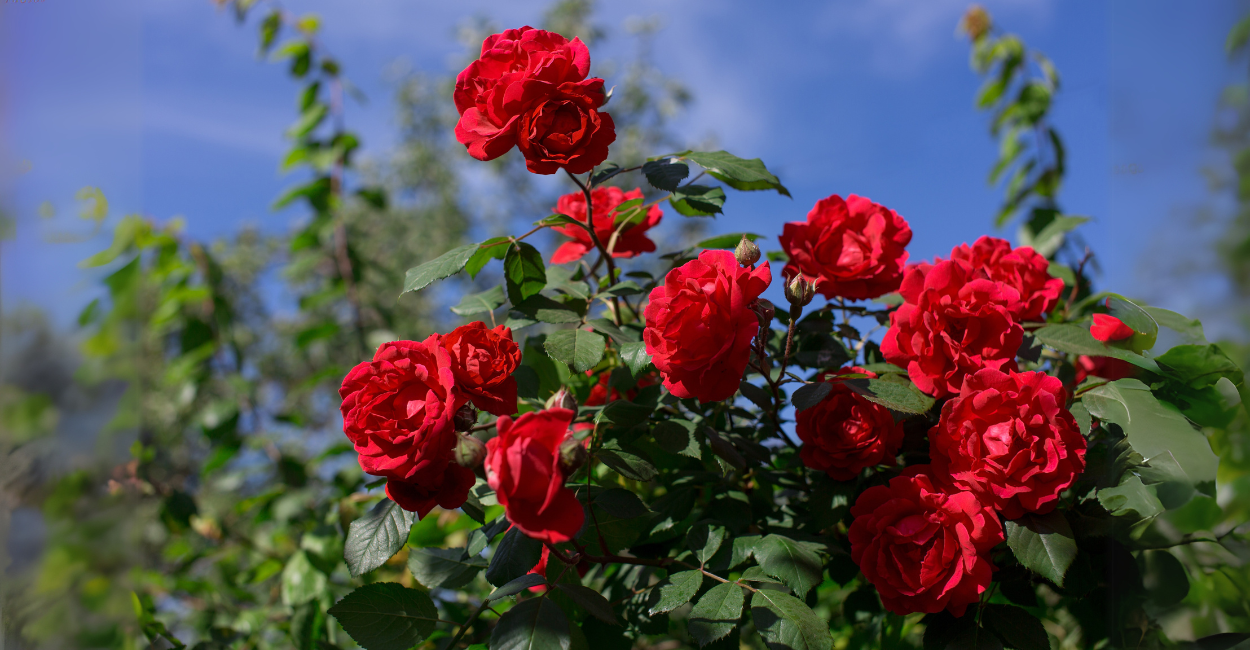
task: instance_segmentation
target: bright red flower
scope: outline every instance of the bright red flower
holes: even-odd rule
[[[1079,384],[1092,375],[1110,381],[1136,376],[1137,372],[1137,367],[1123,360],[1111,357],[1095,357],[1080,355],[1075,362],[1076,376],[1075,382]]]
[[[1019,292],[1020,301],[1014,305],[1013,315],[1017,321],[1037,320],[1056,303],[1064,285],[1062,279],[1051,277],[1049,273],[1049,261],[1029,247],[1013,248],[1008,241],[983,235],[971,246],[964,244],[952,250],[951,259],[964,265],[971,273],[970,277],[987,279],[1006,284]]]
[[[800,458],[807,467],[824,472],[834,480],[845,481],[852,480],[865,468],[883,464],[891,465],[903,442],[903,429],[894,419],[889,410],[852,391],[838,376],[853,373],[876,377],[874,373],[858,367],[849,367],[821,374],[816,380],[829,382],[832,386],[830,393],[818,404],[797,413],[796,432],[801,441]]]
[[[499,417],[496,424],[499,435],[487,442],[487,458],[485,464],[487,479],[510,521],[529,537],[553,544],[568,541],[578,533],[584,521],[584,511],[574,492],[563,485],[567,476],[560,463],[560,446],[569,436],[569,428],[574,412],[560,407],[541,411],[525,413],[515,420],[508,416]]]
[[[456,388],[451,358],[439,343],[437,334],[421,342],[398,341],[380,345],[372,361],[360,363],[345,377],[340,391],[345,433],[357,451],[363,472],[388,479],[386,490],[388,496],[406,510],[415,511],[422,517],[436,505],[449,509],[462,506],[475,480],[472,472],[451,461],[456,439],[453,422],[453,415],[467,400]]]
[[[618,258],[630,258],[642,253],[656,251],[655,243],[647,237],[646,232],[661,222],[662,209],[654,205],[648,208],[643,221],[620,232],[613,242],[614,224],[614,210],[622,203],[630,200],[643,198],[643,191],[638,188],[625,192],[616,187],[598,187],[592,190],[592,204],[596,234],[602,244],[610,249],[612,256]],[[584,227],[569,224],[552,229],[573,239],[560,245],[552,256],[551,264],[559,264],[575,261],[594,248],[590,235]],[[581,191],[560,196],[554,213],[567,215],[586,224],[586,205],[585,196]]]
[[[923,392],[938,398],[958,393],[966,376],[985,368],[1016,370],[1015,358],[1023,339],[1023,329],[1011,316],[1020,299],[1016,290],[1003,283],[973,278],[964,266],[951,260],[932,265],[918,265],[908,269],[899,290],[906,302],[890,315],[890,325],[880,347],[887,361],[907,368],[911,379]]]
[[[606,159],[608,146],[615,138],[614,125],[609,115],[596,111],[606,100],[602,78],[587,79],[590,63],[588,50],[579,39],[568,40],[558,34],[526,27],[489,36],[483,43],[481,56],[458,75],[454,99],[461,116],[455,130],[458,141],[467,146],[470,155],[480,160],[491,160],[504,154],[515,145],[520,147],[533,173],[550,174],[563,167],[574,173],[584,172]]]
[[[737,391],[749,359],[752,342],[760,326],[752,306],[771,282],[770,268],[767,262],[757,268],[742,268],[729,250],[705,250],[696,259],[670,271],[665,278],[664,284],[653,289],[644,313],[646,324],[643,336],[646,347],[670,392],[680,398],[695,398],[707,402],[727,399]]]
[[[1097,340],[1105,343],[1123,340],[1132,337],[1135,333],[1133,329],[1125,324],[1119,318],[1106,314],[1094,314],[1091,329],[1091,335]]]
[[[510,328],[502,325],[489,330],[483,322],[477,321],[460,327],[441,337],[441,343],[450,355],[457,389],[464,393],[476,407],[498,416],[515,414],[517,410],[517,384],[512,375],[520,365],[522,357],[521,349],[513,341]]]
[[[968,492],[950,494],[940,489],[928,473],[928,466],[910,466],[886,485],[871,486],[859,496],[851,510],[854,519],[849,531],[852,559],[878,591],[886,609],[901,616],[917,612],[934,613],[946,610],[958,617],[963,615],[968,605],[977,603],[990,583],[994,568],[989,558],[989,551],[1004,539],[1002,525],[994,511]]]
[[[801,272],[806,280],[815,282],[817,291],[828,298],[868,299],[878,297],[899,288],[908,254],[905,248],[912,238],[912,232],[906,221],[895,212],[862,197],[851,195],[844,201],[839,195],[832,195],[817,202],[807,216],[806,222],[787,222],[779,242],[790,258],[782,274],[787,279]]]
[[[1086,441],[1066,406],[1067,392],[1059,379],[1040,372],[1008,373],[986,368],[968,377],[959,396],[943,405],[939,423],[929,431],[933,475],[956,489],[974,492],[985,503],[994,506],[1008,519],[1016,519],[1027,513],[1044,514],[1054,509],[1062,491],[1072,484],[1085,468]]]

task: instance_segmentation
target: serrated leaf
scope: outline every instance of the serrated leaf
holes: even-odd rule
[[[369,513],[350,523],[344,550],[344,557],[353,578],[378,568],[398,552],[408,540],[409,532],[417,519],[416,514],[402,509],[398,504],[388,498],[378,503]]]
[[[500,517],[470,533],[467,546],[467,554],[472,557],[478,556],[494,538],[509,529],[510,523],[505,515]],[[470,497],[476,499],[477,497],[471,493]]]
[[[1100,504],[1112,515],[1137,520],[1146,520],[1156,516],[1164,511],[1164,507],[1151,488],[1143,484],[1140,478],[1131,474],[1122,479],[1118,486],[1098,490],[1097,495]]]
[[[571,642],[568,621],[563,612],[548,598],[535,598],[522,601],[501,616],[492,633],[489,646],[491,650],[569,650]]]
[[[651,362],[651,355],[647,353],[645,343],[641,341],[633,343],[628,343],[621,346],[620,354],[621,358],[626,364],[635,378],[639,377],[646,368]]]
[[[410,551],[408,565],[415,579],[422,585],[430,589],[439,588],[458,589],[468,584],[488,564],[484,558],[468,555],[466,548],[417,548]]]
[[[743,159],[722,150],[714,152],[689,152],[682,157],[703,167],[709,174],[736,189],[744,191],[767,190],[775,190],[788,198],[791,194],[779,181],[777,177],[767,170],[761,159]]]
[[[749,536],[742,536],[734,538],[732,546],[732,553],[729,568],[734,568],[746,562],[751,559],[762,538],[760,535],[751,535]]]
[[[911,382],[901,383],[880,379],[858,378],[844,380],[850,389],[862,395],[873,402],[902,413],[917,414],[923,414],[927,412],[933,407],[935,400],[919,391]]]
[[[518,305],[514,305],[511,311],[513,315],[518,314],[535,321],[554,324],[577,323],[581,322],[586,304],[584,301],[572,301],[567,303],[556,300],[540,294],[531,297]]]
[[[621,519],[630,519],[650,514],[651,510],[647,507],[637,495],[630,491],[622,488],[611,488],[594,496],[594,504],[610,514]]]
[[[1019,519],[1006,522],[1007,542],[1018,561],[1025,567],[1052,581],[1056,585],[1062,587],[1066,572],[1076,557],[1077,547],[1072,529],[1061,511],[1056,510],[1046,515],[1027,514]]]
[[[605,465],[625,477],[634,480],[645,482],[655,477],[658,473],[655,467],[647,460],[633,452],[618,448],[602,448],[594,454]]]
[[[641,169],[650,184],[658,189],[671,192],[676,190],[682,180],[689,176],[689,166],[680,162],[675,162],[670,159],[645,162]]]
[[[493,585],[500,586],[528,573],[540,560],[543,546],[541,541],[530,538],[514,526],[504,537],[496,547],[485,575],[488,582]]]
[[[791,401],[797,411],[801,411],[816,406],[828,396],[832,389],[832,383],[823,381],[806,384],[795,390],[791,397]]]
[[[534,573],[527,573],[499,587],[488,595],[485,602],[490,602],[515,595],[527,590],[531,587],[542,585],[546,583],[545,577]]]
[[[478,244],[472,244],[452,249],[435,259],[408,270],[405,277],[405,285],[402,293],[422,290],[434,281],[443,279],[459,273],[465,266],[470,257],[478,250]]]
[[[329,609],[328,613],[335,617],[352,639],[367,650],[407,650],[433,634],[438,617],[436,608],[428,595],[418,590],[406,588],[396,583],[373,583],[359,588],[350,593]]]
[[[624,399],[618,399],[609,403],[596,417],[595,422],[610,423],[620,427],[628,428],[645,422],[654,411],[653,407],[635,403]]]
[[[726,636],[736,627],[742,616],[745,600],[742,587],[732,583],[721,583],[711,589],[700,598],[691,611],[688,626],[689,633],[701,647]]]
[[[697,570],[692,570],[671,574],[666,584],[660,586],[660,597],[658,603],[650,609],[649,614],[653,616],[657,614],[667,613],[691,601],[699,590],[703,582],[704,576],[702,572]]]
[[[597,592],[585,586],[560,582],[555,586],[571,598],[574,602],[583,608],[591,615],[607,623],[615,625],[619,624],[611,605],[604,597]]]
[[[503,286],[496,286],[483,292],[465,295],[458,304],[450,308],[452,312],[462,316],[493,312],[506,302]]]
[[[639,342],[639,337],[632,330],[620,328],[611,321],[603,318],[590,319],[586,322],[596,331],[608,335],[620,345]]]
[[[765,389],[743,380],[740,384],[740,390],[741,394],[762,410],[767,411],[771,410],[772,406],[772,399],[770,394]]]
[[[606,344],[606,339],[600,335],[580,329],[559,330],[549,335],[544,343],[544,348],[552,359],[565,363],[579,372],[585,372],[593,368],[604,356]]]
[[[494,237],[482,242],[477,249],[466,263],[465,270],[471,278],[475,278],[484,266],[492,259],[503,260],[510,246],[504,243],[511,240],[507,237]]]
[[[791,595],[778,591],[761,589],[751,597],[751,615],[757,629],[771,650],[830,650],[834,643],[827,624],[804,603]]]
[[[998,604],[989,604],[982,609],[982,621],[984,626],[997,634],[1009,646],[1018,650],[1049,650],[1051,646],[1048,636],[1040,620],[1020,607]]]
[[[684,420],[666,420],[657,424],[653,430],[652,435],[657,445],[666,452],[677,454],[697,459],[701,459],[701,448],[694,432],[694,424]]]
[[[722,213],[726,196],[722,188],[702,185],[686,185],[673,192],[669,199],[670,203],[676,211],[684,216],[691,217],[711,216]]]
[[[707,522],[700,522],[691,528],[687,535],[686,541],[687,547],[693,551],[700,564],[706,564],[718,551],[728,536],[724,527]]]
[[[546,268],[540,252],[530,244],[523,242],[517,242],[509,246],[504,258],[504,271],[507,296],[513,305],[518,305],[532,296],[536,295],[546,287]]]
[[[754,552],[755,559],[766,572],[780,579],[800,597],[806,597],[808,591],[822,581],[823,565],[818,554],[793,540],[780,535],[771,534],[764,537]]]

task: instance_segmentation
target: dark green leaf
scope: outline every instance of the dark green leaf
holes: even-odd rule
[[[674,162],[669,159],[646,162],[641,169],[650,184],[658,189],[671,192],[676,190],[679,183],[689,175],[689,166],[683,163]]]
[[[1020,607],[1009,605],[991,604],[982,609],[982,621],[984,626],[997,634],[1009,646],[1018,650],[1050,650],[1049,638],[1040,620]]]
[[[585,372],[593,368],[603,357],[605,352],[606,340],[600,335],[580,329],[570,329],[554,332],[548,336],[544,344],[544,348],[551,358],[557,361],[564,362],[579,372]]]
[[[650,480],[656,476],[658,472],[652,464],[642,457],[635,453],[621,449],[602,448],[594,454],[602,462],[610,468],[625,477],[630,479],[644,482]]]
[[[748,382],[744,381],[740,383],[740,390],[741,394],[757,406],[767,412],[772,409],[772,399],[770,394],[764,389]]]
[[[1177,345],[1154,359],[1168,374],[1194,389],[1199,389],[1213,384],[1221,378],[1228,378],[1235,386],[1244,383],[1243,372],[1217,345]]]
[[[687,547],[693,551],[700,564],[706,564],[719,550],[721,546],[726,540],[728,536],[724,527],[707,522],[700,522],[691,528],[687,535],[686,541]]]
[[[1207,343],[1201,322],[1195,319],[1190,319],[1178,313],[1169,310],[1148,306],[1142,306],[1142,309],[1148,313],[1158,325],[1172,330],[1180,335],[1183,343],[1198,345],[1206,345]]]
[[[518,305],[528,298],[538,294],[546,285],[546,269],[540,252],[531,245],[523,242],[517,242],[508,247],[504,260],[504,266],[507,296],[513,305]]]
[[[408,566],[414,577],[420,584],[430,589],[439,588],[458,589],[468,584],[487,564],[485,559],[468,555],[465,548],[418,548],[411,550],[408,561]]]
[[[566,594],[577,604],[583,608],[591,615],[609,624],[620,625],[610,603],[599,593],[587,587],[577,584],[562,583],[557,583],[556,587]]]
[[[620,427],[631,427],[646,422],[654,410],[652,407],[622,399],[616,399],[608,404],[597,416],[595,421],[610,423]]]
[[[720,583],[702,596],[691,611],[688,626],[689,633],[700,646],[705,646],[712,642],[725,636],[736,627],[742,616],[745,600],[742,587],[732,583]]]
[[[688,217],[709,216],[723,212],[723,206],[726,198],[723,188],[699,185],[687,185],[673,192],[670,198],[670,203],[678,213]]]
[[[812,550],[789,538],[774,533],[764,537],[754,551],[755,559],[766,572],[780,579],[800,597],[805,597],[810,590],[822,581],[823,565],[819,555]]]
[[[1159,368],[1153,361],[1131,351],[1109,346],[1093,338],[1088,325],[1068,324],[1048,325],[1035,331],[1034,336],[1037,341],[1059,351],[1080,355],[1113,357],[1120,359],[1152,372],[1159,373]]]
[[[827,623],[815,614],[805,603],[790,595],[779,591],[760,589],[751,598],[751,615],[757,629],[771,650],[830,650],[833,644]]]
[[[660,586],[660,597],[658,603],[650,609],[649,614],[653,615],[669,612],[691,601],[699,590],[703,582],[703,572],[696,570],[675,573],[670,575],[668,581]]]
[[[743,236],[753,242],[766,237],[753,233],[731,233],[717,236],[701,241],[693,246],[697,249],[735,249],[740,242]]]
[[[612,488],[598,494],[594,498],[594,504],[610,514],[621,519],[630,519],[650,514],[650,510],[637,495],[630,491],[622,488]]]
[[[506,300],[502,286],[496,286],[483,292],[465,295],[457,305],[450,308],[452,312],[462,316],[467,316],[491,312],[503,305]]]
[[[528,573],[540,560],[543,546],[541,541],[530,538],[515,527],[508,531],[496,547],[485,575],[488,582],[493,585],[500,586]]]
[[[584,229],[586,225],[584,222],[567,215],[558,213],[549,215],[533,225],[551,226],[573,225]]]
[[[568,650],[571,644],[568,621],[563,612],[548,597],[523,600],[501,616],[492,633],[489,646],[491,650]]]
[[[494,237],[481,243],[465,265],[465,270],[471,278],[475,278],[484,266],[492,259],[503,260],[511,246],[504,243],[511,240],[507,237]]]
[[[761,536],[757,535],[752,535],[748,536],[742,536],[734,538],[732,546],[732,553],[729,568],[734,568],[746,562],[752,558],[755,550],[758,546],[761,540]]]
[[[382,210],[386,209],[388,202],[387,195],[384,189],[377,187],[362,187],[356,191],[356,195],[371,207],[378,210]]]
[[[786,196],[790,196],[789,192],[772,173],[768,171],[760,159],[743,159],[722,150],[714,152],[693,152],[685,154],[684,158],[698,164],[714,177],[726,183],[735,189],[748,191],[757,190],[775,190]]]
[[[433,260],[408,270],[406,274],[403,293],[422,290],[433,282],[453,275],[460,272],[465,266],[470,257],[478,250],[478,244],[471,244],[453,249]]]
[[[1153,347],[1157,339],[1158,325],[1149,314],[1136,304],[1116,296],[1111,296],[1107,300],[1109,310],[1111,315],[1117,318],[1130,328],[1134,330],[1134,334],[1127,342],[1132,349],[1139,352]]]
[[[1238,650],[1238,644],[1250,639],[1250,633],[1221,633],[1204,637],[1187,644],[1182,644],[1178,647],[1184,650]],[[1246,23],[1250,23],[1250,19],[1247,19]]]
[[[628,343],[621,346],[620,354],[622,359],[626,364],[635,378],[639,377],[646,368],[651,362],[651,355],[647,353],[645,342],[640,341],[635,343]]]
[[[329,107],[323,103],[318,102],[311,105],[308,109],[303,111],[299,119],[287,131],[287,136],[291,138],[299,138],[304,136],[314,129],[324,120],[328,113]]]
[[[513,306],[512,314],[518,314],[536,321],[554,324],[580,323],[586,306],[585,301],[571,300],[567,302],[562,302],[540,294],[531,297],[520,304]]]
[[[478,556],[495,537],[504,532],[511,526],[505,515],[495,519],[470,533],[466,551],[469,556],[474,557]],[[471,493],[470,498],[477,500],[477,496]]]
[[[433,634],[438,616],[436,608],[428,595],[418,590],[406,588],[396,583],[373,583],[359,588],[350,593],[328,610],[339,622],[352,639],[367,650],[407,650]]]
[[[1243,47],[1250,38],[1250,17],[1245,17],[1238,21],[1229,32],[1225,42],[1226,53],[1231,55]]]
[[[1138,476],[1130,474],[1123,479],[1117,487],[1098,489],[1097,497],[1101,505],[1114,516],[1128,518],[1134,520],[1148,520],[1163,512],[1164,508],[1152,488],[1144,485]]]
[[[922,393],[910,382],[902,383],[880,379],[859,378],[845,380],[850,389],[864,396],[871,401],[898,412],[914,414],[924,414],[933,407],[934,399]]]
[[[1072,529],[1061,511],[1055,510],[1046,515],[1035,515],[1027,514],[1019,519],[1007,522],[1006,528],[1008,544],[1018,561],[1024,566],[1050,580],[1056,585],[1062,587],[1066,572],[1076,556],[1077,548]]]
[[[354,521],[350,525],[344,549],[344,557],[352,576],[360,576],[379,567],[397,553],[407,541],[411,529],[417,518],[415,513],[404,510],[392,500],[386,498],[379,502],[370,512]]]
[[[619,345],[638,342],[639,338],[633,331],[627,329],[623,329],[617,326],[610,320],[602,318],[588,320],[587,322],[594,330],[612,337]]]
[[[668,420],[658,423],[655,427],[652,434],[657,445],[666,452],[678,454],[697,459],[701,459],[701,448],[694,432],[694,424],[684,420]]]
[[[512,596],[527,590],[531,587],[542,585],[546,583],[545,577],[534,573],[527,573],[499,587],[489,594],[485,602],[489,602]]]
[[[803,385],[794,392],[791,397],[791,401],[797,411],[801,411],[815,406],[824,400],[828,396],[832,389],[832,383],[821,381]]]
[[[1181,562],[1169,550],[1150,550],[1142,553],[1140,560],[1142,567],[1142,578],[1148,596],[1154,605],[1163,608],[1169,607],[1182,601],[1189,592],[1190,585],[1187,573]]]

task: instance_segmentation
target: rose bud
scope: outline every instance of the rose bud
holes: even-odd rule
[[[484,461],[487,453],[485,444],[476,438],[462,433],[459,436],[459,440],[454,450],[454,457],[457,464],[463,467],[472,469],[481,465]]]
[[[745,233],[733,252],[740,265],[744,267],[752,267],[761,257],[761,252],[758,246],[748,239]]]
[[[582,441],[569,437],[559,446],[559,465],[561,470],[567,476],[571,475],[587,461],[589,455]]]
[[[770,301],[761,298],[755,301],[752,307],[756,314],[761,326],[766,328],[771,322],[775,315],[775,307]]]
[[[545,404],[545,409],[558,408],[566,409],[576,413],[578,409],[578,405],[576,400],[566,387],[562,387],[548,399]]]
[[[455,414],[453,418],[454,427],[455,431],[462,432],[467,432],[476,424],[477,416],[477,412],[471,404],[465,403]]]
[[[785,287],[785,295],[787,299],[793,307],[802,307],[808,305],[815,295],[815,288],[813,284],[807,282],[801,274],[796,274],[790,282]]]

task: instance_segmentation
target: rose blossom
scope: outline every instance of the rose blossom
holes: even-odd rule
[[[434,334],[422,342],[398,341],[381,345],[371,361],[360,363],[345,377],[340,391],[345,433],[355,448],[361,468],[366,473],[387,478],[386,493],[400,506],[423,517],[436,505],[446,508],[456,508],[463,504],[474,481],[473,472],[451,462],[456,440],[452,417],[467,399],[456,390],[450,357]]]
[[[964,265],[971,273],[971,277],[982,278],[1004,283],[1017,291],[1021,297],[1012,312],[1017,321],[1037,320],[1056,303],[1064,285],[1062,279],[1051,277],[1049,273],[1049,261],[1029,247],[1014,248],[1005,240],[982,235],[972,246],[964,244],[952,250],[951,259]],[[939,257],[934,263],[941,262]]]
[[[1087,378],[1091,376],[1097,377],[1111,381],[1135,376],[1138,368],[1128,362],[1116,358],[1099,356],[1095,357],[1080,355],[1074,364],[1076,371],[1075,383],[1080,384]]]
[[[656,245],[645,233],[659,223],[663,217],[661,208],[654,205],[647,209],[643,221],[620,232],[613,243],[612,238],[614,231],[614,210],[622,203],[630,200],[643,198],[642,190],[638,188],[625,192],[616,187],[598,187],[592,190],[592,205],[596,235],[605,247],[611,247],[612,256],[618,258],[630,258],[642,253],[656,251]],[[561,264],[577,260],[594,248],[590,235],[584,227],[569,224],[556,227],[552,229],[573,239],[558,246],[552,257],[551,264]],[[560,196],[554,212],[569,216],[586,224],[586,205],[585,196],[581,191]]]
[[[513,341],[510,328],[502,325],[489,330],[483,322],[477,321],[460,327],[441,337],[441,343],[450,355],[457,389],[464,393],[476,407],[498,416],[515,414],[517,410],[517,384],[512,375],[520,365],[522,356],[520,349]]]
[[[800,457],[807,467],[824,472],[834,480],[845,481],[852,480],[864,468],[884,464],[893,465],[903,439],[903,430],[886,407],[874,403],[851,390],[838,376],[853,373],[876,378],[875,374],[858,367],[849,367],[821,374],[816,380],[828,382],[833,386],[830,393],[818,404],[797,413],[796,433],[802,442]]]
[[[1027,513],[1044,514],[1054,509],[1059,499],[1059,493],[1071,485],[1085,468],[1086,441],[1066,405],[1067,393],[1059,379],[1040,372],[1006,373],[987,368],[968,377],[959,395],[943,406],[939,423],[929,431],[933,474],[940,481],[949,482],[955,489],[975,492],[982,501],[998,509],[1008,519],[1016,519]]]
[[[772,281],[768,262],[756,268],[741,268],[730,250],[704,250],[696,259],[670,271],[661,285],[652,290],[644,313],[646,325],[643,336],[646,347],[670,392],[680,398],[696,398],[704,402],[724,400],[732,396],[737,390],[749,359],[752,342],[760,326],[752,305]]]
[[[584,511],[574,492],[564,486],[567,475],[561,467],[560,446],[569,436],[569,428],[574,412],[560,407],[541,411],[525,413],[515,420],[508,416],[502,416],[495,422],[499,435],[487,442],[487,457],[485,465],[487,480],[510,521],[527,536],[553,544],[568,541],[578,533],[584,521]]]
[[[919,265],[908,269],[900,288],[905,303],[890,315],[890,326],[880,347],[887,361],[907,368],[911,380],[924,392],[937,398],[958,393],[965,377],[983,368],[1015,370],[1015,358],[1023,339],[1023,329],[1012,317],[1013,306],[1020,301],[1016,290],[1000,282],[973,278],[961,264],[949,260],[933,265]]]
[[[844,201],[839,195],[832,195],[817,202],[807,216],[806,222],[790,222],[785,224],[779,241],[789,258],[782,275],[788,279],[799,272],[809,281],[814,281],[818,292],[828,298],[870,299],[898,289],[908,255],[905,248],[912,238],[912,232],[906,221],[895,212],[862,197],[851,195]]]
[[[901,616],[917,612],[936,613],[945,609],[957,617],[962,616],[968,605],[977,603],[991,581],[993,566],[988,556],[990,550],[1004,539],[1002,526],[995,512],[968,492],[950,494],[940,489],[927,473],[928,466],[910,466],[886,485],[871,486],[859,496],[851,510],[854,519],[849,531],[852,559],[878,591],[886,609]]]
[[[1105,343],[1123,340],[1134,336],[1134,330],[1115,317],[1107,314],[1094,314],[1091,329],[1091,335],[1097,340]]]

